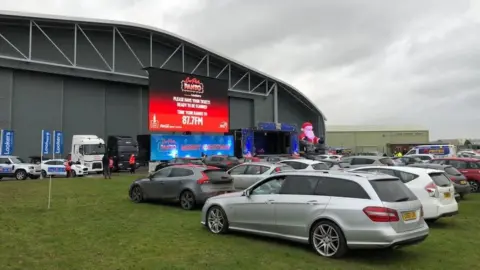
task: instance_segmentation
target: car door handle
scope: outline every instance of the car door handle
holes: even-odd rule
[[[267,204],[271,204],[275,202],[273,201],[275,200],[271,199],[264,202]]]
[[[313,200],[305,202],[310,205],[319,205],[319,202],[315,200]]]

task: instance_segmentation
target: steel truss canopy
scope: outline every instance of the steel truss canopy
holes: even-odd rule
[[[5,11],[0,11],[0,59],[16,62],[103,74],[113,77],[136,79],[147,85],[148,81],[148,73],[145,68],[152,67],[163,68],[193,74],[228,80],[229,91],[245,95],[268,96],[273,92],[275,97],[279,88],[291,95],[306,107],[326,120],[324,114],[315,106],[311,100],[292,86],[280,80],[237,62],[174,34],[153,27],[131,23],[103,20],[24,13]],[[56,56],[49,58],[47,54]]]

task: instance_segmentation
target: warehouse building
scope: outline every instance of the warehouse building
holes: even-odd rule
[[[409,127],[373,126],[328,126],[326,134],[326,143],[328,147],[341,148],[349,149],[355,153],[374,153],[374,152],[391,154],[395,150],[399,151],[408,150],[413,146],[423,144],[429,144],[429,132],[427,129],[419,127]]]
[[[15,155],[24,156],[40,154],[42,129],[63,131],[65,136],[65,152],[69,153],[72,134],[88,134],[97,135],[104,138],[109,135],[129,135],[148,134],[148,71],[144,68],[153,67],[228,80],[230,128],[237,129],[256,126],[260,122],[288,123],[300,126],[307,121],[312,123],[318,136],[325,137],[325,116],[309,99],[289,84],[265,74],[175,35],[156,28],[131,23],[9,12],[0,12],[0,128],[13,130],[15,134]]]

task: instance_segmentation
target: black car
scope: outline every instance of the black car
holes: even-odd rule
[[[445,172],[453,184],[456,192],[462,200],[466,194],[470,193],[470,186],[465,176],[459,171],[451,165],[445,165],[429,163],[422,163],[420,164],[412,164],[408,166],[412,167],[416,167],[420,168],[440,170]]]

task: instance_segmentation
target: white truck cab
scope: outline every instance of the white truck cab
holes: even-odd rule
[[[41,166],[38,164],[34,164],[26,163],[20,158],[16,156],[0,156],[0,180],[4,177],[14,177],[18,180],[24,180],[28,178],[34,179],[38,179],[41,174]]]
[[[88,169],[88,173],[97,173],[99,174],[103,172],[102,158],[106,152],[106,149],[104,140],[95,135],[74,135],[72,139],[71,156],[71,160],[73,163],[80,162],[80,164],[85,166]]]

